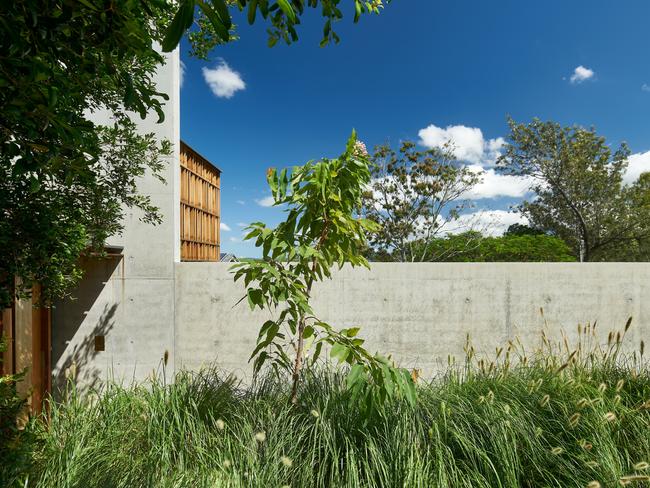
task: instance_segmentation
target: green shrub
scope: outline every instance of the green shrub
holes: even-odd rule
[[[24,373],[14,375],[0,375],[0,486],[11,486],[17,482],[21,475],[28,467],[32,448],[30,431],[19,428],[19,418],[24,412],[26,404],[26,399],[20,396],[17,391],[17,383],[22,380]],[[7,349],[7,343],[4,337],[0,337],[0,364],[2,360],[2,353]]]

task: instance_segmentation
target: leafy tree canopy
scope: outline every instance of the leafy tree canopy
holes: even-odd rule
[[[528,177],[532,180],[536,198],[521,205],[521,210],[533,227],[560,238],[569,244],[577,258],[583,261],[617,259],[625,255],[631,243],[644,242],[650,237],[650,213],[646,204],[638,195],[638,184],[631,187],[624,185],[623,176],[627,167],[630,151],[624,143],[614,153],[603,137],[596,134],[595,130],[578,127],[562,127],[554,122],[544,122],[537,119],[528,124],[518,123],[510,119],[509,124],[511,132],[502,157],[497,162],[500,171],[506,174]]]
[[[372,179],[363,199],[363,211],[366,217],[380,225],[380,231],[370,236],[370,255],[381,256],[389,255],[400,261],[426,261],[426,255],[416,252],[416,241],[427,243],[440,236],[469,204],[461,197],[480,180],[480,175],[471,171],[456,161],[451,147],[421,151],[417,150],[415,143],[407,141],[402,143],[398,152],[387,146],[377,147],[372,157]]]
[[[141,208],[144,220],[155,222],[160,217],[148,198],[137,193],[136,179],[147,170],[159,175],[162,168],[162,159],[169,151],[169,143],[158,141],[150,134],[139,134],[129,115],[134,113],[144,117],[152,111],[162,120],[166,95],[159,92],[154,83],[154,71],[165,60],[153,47],[162,37],[167,7],[155,1],[116,0],[0,2],[0,249],[0,307],[11,301],[15,277],[20,280],[18,292],[26,292],[36,280],[44,286],[44,299],[63,295],[81,274],[76,263],[80,253],[90,246],[100,247],[107,235],[120,231],[124,205]],[[90,120],[87,114],[102,110],[112,117],[113,125],[101,127]]]
[[[254,24],[260,15],[268,25],[268,45],[272,48],[280,39],[289,44],[298,40],[298,33],[296,28],[300,23],[306,8],[320,8],[324,20],[322,47],[331,42],[338,43],[340,39],[333,29],[333,23],[342,19],[341,0],[180,0],[177,11],[167,31],[162,44],[164,50],[168,52],[175,49],[184,33],[195,23],[199,28],[198,32],[190,35],[190,39],[197,42],[194,47],[196,53],[203,57],[217,44],[229,42],[233,38],[234,30],[231,9],[235,9],[245,13],[249,24]],[[362,14],[372,13],[378,14],[383,6],[383,0],[353,0],[346,3],[353,9],[353,19],[356,24]]]

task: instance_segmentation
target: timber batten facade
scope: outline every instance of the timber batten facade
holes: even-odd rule
[[[181,140],[180,161],[180,223],[181,261],[220,261],[220,189],[221,171]]]

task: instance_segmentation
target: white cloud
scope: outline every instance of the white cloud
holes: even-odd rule
[[[650,85],[646,84],[648,83],[643,83],[641,87],[641,90],[646,92],[650,92]]]
[[[245,205],[246,202],[243,200],[236,200],[236,203],[240,205]]]
[[[203,67],[202,70],[204,78],[211,90],[217,97],[226,98],[232,98],[237,91],[245,89],[246,85],[239,73],[231,69],[222,58],[214,69]]]
[[[500,197],[523,198],[530,190],[533,180],[525,177],[499,174],[492,168],[484,169],[478,165],[469,165],[468,169],[475,173],[480,173],[482,181],[461,197],[472,200],[487,199]]]
[[[244,228],[248,226],[248,224],[240,222],[235,225],[239,226],[237,227]]]
[[[594,77],[595,73],[593,70],[580,65],[574,69],[574,71],[570,78],[570,82],[573,84],[579,84],[585,81]]]
[[[238,238],[234,237],[230,237],[229,240],[230,242],[237,243],[241,242],[242,241]]]
[[[513,212],[505,210],[484,210],[461,215],[458,219],[447,223],[445,227],[445,232],[452,234],[456,234],[472,230],[478,231],[485,235],[492,236],[498,236],[503,235],[510,225],[517,223],[523,224],[527,224],[528,220],[518,212]]]
[[[275,202],[275,201],[272,195],[267,196],[261,199],[257,199],[255,200],[257,204],[263,207],[272,207]]]
[[[186,66],[185,64],[181,59],[180,64],[179,77],[180,87],[182,88],[184,81]]]
[[[628,160],[629,162],[626,172],[623,177],[624,183],[629,184],[636,182],[641,174],[646,172],[650,172],[650,152],[631,154]]]
[[[495,139],[485,140],[481,129],[459,125],[442,128],[432,124],[418,132],[420,139],[420,144],[428,148],[443,148],[446,143],[453,143],[455,156],[459,159],[465,161],[475,164],[492,165],[500,154],[500,150],[505,143],[504,139],[500,137]]]
[[[225,232],[231,231],[231,228],[225,223],[221,222],[220,225],[220,229],[223,231],[227,231]]]

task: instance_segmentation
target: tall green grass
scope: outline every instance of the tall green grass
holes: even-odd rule
[[[477,358],[469,344],[464,362],[433,382],[418,381],[418,401],[415,409],[399,401],[388,404],[377,418],[364,419],[346,393],[343,375],[328,369],[306,372],[299,407],[289,406],[287,383],[269,375],[247,389],[211,370],[178,373],[172,385],[157,379],[146,385],[126,388],[109,383],[99,395],[82,396],[70,388],[66,402],[51,404],[49,425],[37,420],[28,426],[36,435],[32,462],[19,483],[47,487],[448,487],[568,487],[650,486],[650,372],[639,351],[625,355],[621,349],[624,333],[610,334],[608,345],[598,346],[592,327],[580,330],[581,342],[571,347],[567,341],[552,345],[544,336],[541,349],[527,355],[516,342],[497,352],[492,361]]]

